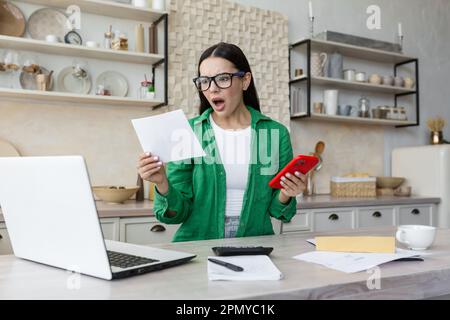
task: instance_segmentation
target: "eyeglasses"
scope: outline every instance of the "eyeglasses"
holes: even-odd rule
[[[242,71],[238,71],[240,72],[232,73],[222,73],[217,75],[213,77],[201,76],[193,79],[193,81],[199,91],[207,91],[210,87],[212,81],[215,81],[214,82],[218,88],[225,89],[231,87],[232,83],[232,78],[236,76],[241,78],[244,77],[244,76],[246,72]]]

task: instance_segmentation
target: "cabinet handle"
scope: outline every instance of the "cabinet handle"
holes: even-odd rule
[[[331,214],[328,219],[334,221],[339,219],[339,216],[336,214]]]
[[[375,212],[371,215],[375,218],[379,218],[382,217],[382,214],[378,211]]]
[[[150,229],[150,231],[155,232],[162,232],[166,230],[167,229],[163,226],[159,224],[155,225]]]
[[[421,214],[420,213],[420,211],[418,209],[414,209],[410,212],[415,215]]]

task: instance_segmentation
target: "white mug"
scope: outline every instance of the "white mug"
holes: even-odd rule
[[[137,7],[144,8],[148,8],[149,6],[148,1],[146,0],[133,0],[133,5]]]
[[[87,41],[86,44],[87,47],[94,48],[98,48],[99,44],[95,41]]]
[[[324,93],[324,103],[325,113],[329,115],[336,115],[337,113],[338,99],[338,90],[325,90]]]
[[[154,10],[163,11],[165,10],[165,0],[153,0],[152,3],[152,7]]]
[[[58,37],[55,35],[49,34],[48,36],[47,34],[45,38],[47,42],[56,43],[60,42]]]
[[[396,235],[396,239],[401,243],[405,244],[409,249],[416,250],[424,250],[428,248],[434,241],[436,232],[436,228],[432,226],[418,225],[402,225],[398,227]]]

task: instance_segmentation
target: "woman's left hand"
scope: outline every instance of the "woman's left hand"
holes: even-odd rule
[[[288,173],[284,176],[281,179],[281,185],[282,187],[281,192],[286,196],[291,197],[295,197],[303,192],[306,188],[306,175],[296,171],[294,175]]]

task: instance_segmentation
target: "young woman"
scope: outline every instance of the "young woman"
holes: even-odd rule
[[[198,77],[194,79],[201,101],[199,116],[189,121],[205,152],[206,157],[167,163],[166,168],[156,154],[145,153],[139,158],[138,171],[142,178],[156,184],[154,212],[159,221],[169,224],[182,224],[175,235],[173,241],[183,241],[266,235],[274,234],[271,222],[271,217],[287,222],[296,214],[296,198],[305,188],[306,177],[299,172],[283,177],[282,189],[273,189],[268,186],[268,182],[294,157],[288,131],[283,125],[260,113],[260,104],[249,64],[242,50],[233,44],[220,43],[209,48],[202,54],[198,66]]]

